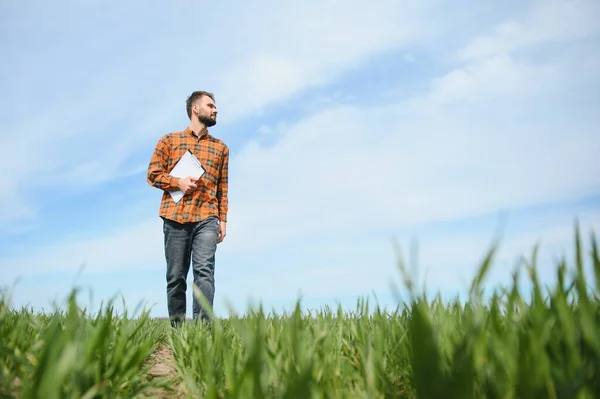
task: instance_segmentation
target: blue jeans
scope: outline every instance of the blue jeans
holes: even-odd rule
[[[215,287],[214,275],[215,265],[215,256],[219,231],[219,221],[217,217],[211,216],[202,221],[195,223],[179,223],[163,218],[163,224],[165,255],[167,264],[166,278],[167,284],[167,300],[169,317],[174,327],[185,320],[186,310],[186,292],[187,286],[186,281],[191,261],[193,268],[193,281],[207,299],[212,308],[213,304]],[[210,321],[210,317],[193,296],[193,319],[197,320]]]

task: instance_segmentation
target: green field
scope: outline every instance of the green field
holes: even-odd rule
[[[78,307],[73,293],[66,311],[49,314],[35,314],[27,309],[11,310],[6,296],[0,303],[0,397],[45,398],[187,397],[232,398],[600,398],[600,261],[596,240],[592,234],[587,247],[576,228],[574,242],[576,256],[553,264],[557,280],[554,286],[548,287],[538,282],[536,249],[510,285],[483,296],[485,275],[493,265],[494,249],[489,251],[472,283],[468,302],[442,301],[439,297],[428,298],[414,288],[401,263],[399,267],[409,294],[396,310],[383,312],[360,299],[354,312],[326,308],[316,312],[301,311],[299,306],[287,315],[266,314],[259,308],[244,315],[215,320],[211,329],[190,323],[173,332],[166,321],[151,320],[146,312],[139,316],[117,315],[109,302],[98,315],[90,315]],[[525,293],[518,290],[518,279],[528,279],[534,289]],[[585,275],[585,262],[592,266],[593,274]]]

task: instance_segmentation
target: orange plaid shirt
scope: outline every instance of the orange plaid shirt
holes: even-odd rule
[[[148,167],[147,180],[150,185],[159,189],[164,190],[159,211],[159,216],[181,223],[200,221],[210,216],[216,216],[223,222],[227,222],[228,200],[228,173],[229,151],[227,146],[220,140],[207,133],[198,138],[188,126],[184,131],[167,133],[159,140],[153,153]],[[172,169],[188,149],[198,158],[205,170],[201,178],[196,181],[197,188],[187,194],[176,204],[168,192],[179,190],[178,185],[180,179],[168,175]]]

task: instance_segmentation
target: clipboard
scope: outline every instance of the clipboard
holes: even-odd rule
[[[171,176],[179,178],[190,176],[200,179],[206,171],[202,164],[190,150],[187,150],[173,168],[169,174]],[[184,194],[180,189],[175,191],[169,191],[170,194],[173,200],[177,203],[183,198]]]

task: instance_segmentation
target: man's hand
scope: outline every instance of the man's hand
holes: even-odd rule
[[[188,177],[181,178],[178,183],[178,186],[180,190],[184,192],[186,195],[198,187],[195,183],[198,179],[194,177],[190,176],[186,176]]]
[[[226,235],[226,222],[221,221],[219,224],[219,235],[217,243],[218,243],[222,242]]]

